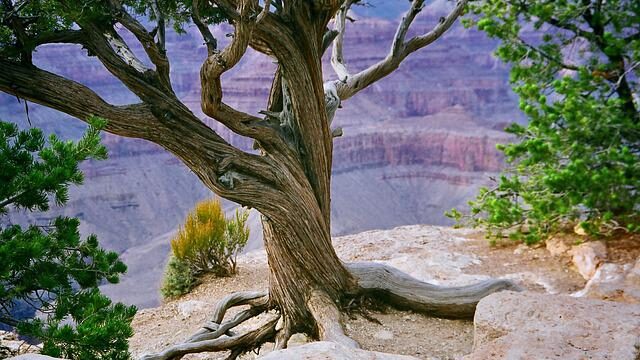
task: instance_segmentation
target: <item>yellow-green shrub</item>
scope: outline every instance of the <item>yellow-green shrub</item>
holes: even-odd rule
[[[212,199],[198,203],[194,209],[188,216],[184,224],[179,230],[177,235],[171,242],[173,254],[177,260],[187,265],[196,276],[205,273],[212,273],[218,276],[228,276],[236,273],[236,256],[246,245],[249,235],[249,231],[245,225],[249,214],[245,211],[236,211],[235,216],[230,219],[226,219],[219,200]]]

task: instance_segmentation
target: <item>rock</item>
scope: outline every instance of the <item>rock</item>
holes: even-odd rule
[[[582,290],[571,295],[575,297],[583,297],[614,301],[620,301],[632,303],[640,303],[640,259],[638,259],[635,264],[627,264],[623,265],[607,263],[600,266],[592,278],[588,281],[583,290]]]
[[[310,338],[306,335],[302,333],[297,333],[292,335],[287,344],[288,348],[300,346],[304,345],[310,342]]]
[[[570,250],[570,246],[565,239],[559,236],[555,236],[545,241],[546,248],[552,256],[558,256],[562,255],[566,253]]]
[[[575,234],[582,236],[586,236],[587,234],[585,230],[580,224],[576,224],[573,229]]]
[[[636,360],[640,350],[636,347],[640,341],[640,305],[585,299],[579,299],[563,296],[524,292],[520,293],[504,291],[487,296],[479,302],[474,319],[475,332],[473,352],[462,359],[467,360],[503,359],[526,360],[551,359],[576,360],[589,359]]]
[[[594,276],[597,269],[606,259],[607,255],[607,251],[605,243],[601,241],[595,241],[591,242],[588,242],[572,247],[569,253],[572,257],[572,261],[580,274],[587,280],[591,279]]]
[[[417,358],[409,356],[383,353],[350,348],[343,345],[331,342],[315,342],[304,345],[272,352],[263,357],[259,358],[263,360],[418,360]]]
[[[373,336],[375,339],[386,341],[391,340],[395,337],[394,336],[393,332],[386,330],[382,329],[384,330],[377,331]]]
[[[0,331],[0,359],[22,354],[29,353],[35,353],[41,351],[42,345],[36,345],[30,344],[18,338],[17,334],[12,332],[4,331]]]
[[[525,253],[528,248],[528,246],[524,244],[519,244],[513,252],[514,255],[521,255]]]
[[[189,301],[184,301],[177,304],[177,310],[180,315],[186,318],[191,316],[192,314],[197,313],[205,312],[213,307],[213,305],[206,302],[194,300],[187,300]]]
[[[22,355],[10,358],[9,360],[63,360],[65,359],[58,358],[54,358],[49,356],[37,354],[26,354]]]

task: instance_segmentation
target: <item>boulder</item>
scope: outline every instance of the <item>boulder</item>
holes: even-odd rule
[[[205,313],[211,309],[215,306],[206,302],[194,300],[188,300],[186,301],[182,301],[177,304],[177,311],[183,318],[187,318],[191,316],[195,313],[195,314],[200,313]]]
[[[418,360],[417,358],[409,356],[383,353],[350,348],[343,345],[331,342],[315,342],[291,348],[272,352],[259,359],[264,360]]]
[[[23,354],[25,355],[21,355],[14,357],[13,357],[8,360],[63,360],[65,359],[55,358],[49,356],[37,354]]]
[[[607,251],[605,243],[601,241],[591,241],[593,242],[588,242],[578,245],[572,247],[568,254],[572,256],[572,261],[579,273],[587,280],[591,279],[594,276],[597,269],[606,259],[607,255]]]
[[[635,264],[626,264],[622,265],[610,263],[606,263],[600,266],[593,276],[587,283],[584,289],[571,295],[575,297],[586,297],[590,298],[614,301],[620,301],[632,303],[640,303],[640,257]]]
[[[570,245],[567,240],[561,236],[555,236],[550,238],[545,241],[546,248],[552,256],[560,256],[566,253],[571,249]]]
[[[16,355],[27,353],[36,353],[41,351],[42,346],[41,344],[37,345],[30,344],[25,341],[19,339],[17,334],[11,332],[5,331],[0,331],[0,359],[5,358]]]
[[[579,299],[566,296],[551,295],[525,292],[520,293],[504,291],[488,296],[479,302],[474,319],[475,334],[473,352],[462,359],[467,360],[503,359],[524,360],[560,359],[567,360],[599,359],[622,360],[635,360],[639,357],[640,333],[640,305],[587,299]]]

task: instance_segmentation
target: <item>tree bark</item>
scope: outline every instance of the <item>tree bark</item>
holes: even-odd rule
[[[288,322],[293,325],[294,330],[317,334],[312,315],[309,311],[307,303],[314,291],[320,291],[335,303],[340,303],[349,293],[354,293],[356,286],[355,281],[337,256],[332,245],[329,231],[312,192],[294,194],[290,202],[284,206],[281,213],[273,217],[263,216],[264,242],[270,270],[270,284],[269,291],[271,300]]]

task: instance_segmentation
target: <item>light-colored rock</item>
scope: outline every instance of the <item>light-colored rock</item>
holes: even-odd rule
[[[560,236],[557,236],[547,239],[545,243],[546,248],[552,256],[560,256],[568,252],[571,248],[570,246],[564,238]]]
[[[534,360],[551,359],[574,360],[592,359],[631,360],[637,359],[640,340],[640,305],[585,299],[578,299],[566,296],[550,295],[525,292],[521,293],[505,291],[488,296],[479,302],[474,319],[475,332],[473,352],[462,359],[467,360],[501,359],[506,360]]]
[[[194,300],[186,300],[188,301],[183,301],[177,304],[177,310],[180,315],[185,318],[190,316],[195,313],[201,313],[213,308],[212,304],[206,302]]]
[[[13,357],[8,360],[63,360],[65,359],[51,357],[49,356],[37,354],[23,354],[25,355],[21,355],[14,357]]]
[[[528,248],[528,246],[524,244],[519,244],[513,252],[514,255],[521,255],[525,253]]]
[[[5,331],[0,331],[0,358],[1,358],[28,353],[35,353],[40,352],[42,348],[41,344],[36,345],[30,344],[25,341],[19,339],[16,333]]]
[[[582,290],[571,295],[575,297],[585,297],[597,299],[635,303],[640,303],[640,259],[634,264],[628,264],[622,265],[610,263],[606,263],[600,266],[592,278],[588,281],[583,290]]]
[[[287,349],[272,352],[261,358],[263,360],[418,360],[417,358],[409,356],[383,353],[350,348],[343,345],[331,342],[315,342]]]
[[[573,229],[575,234],[582,236],[586,236],[587,234],[585,230],[580,224],[576,224]]]
[[[378,331],[373,335],[376,339],[385,341],[392,340],[394,337],[394,333],[388,330],[383,329]]]
[[[572,261],[579,273],[587,280],[591,279],[594,276],[597,269],[606,259],[607,255],[607,251],[605,243],[601,241],[594,241],[592,242],[588,242],[578,245],[572,247],[569,253],[572,257]]]
[[[297,333],[292,335],[287,344],[288,348],[300,346],[304,345],[310,342],[311,340],[308,336],[302,333]]]

